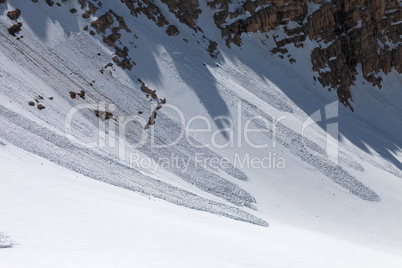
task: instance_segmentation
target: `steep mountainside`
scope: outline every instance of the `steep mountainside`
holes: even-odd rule
[[[74,215],[75,207],[68,203],[68,195],[84,201],[88,189],[98,184],[101,193],[126,193],[133,200],[145,199],[146,207],[155,211],[163,207],[151,202],[160,202],[183,218],[186,213],[219,221],[218,234],[229,221],[229,226],[245,226],[257,238],[259,232],[273,232],[278,240],[287,229],[276,229],[286,225],[296,229],[300,237],[311,237],[306,231],[328,235],[328,241],[341,237],[356,246],[350,247],[360,254],[366,250],[360,246],[391,253],[399,262],[402,237],[400,230],[402,198],[402,141],[401,6],[401,1],[242,0],[216,0],[212,1],[184,0],[0,0],[0,156],[10,161],[1,161],[8,171],[0,176],[2,190],[0,210],[0,232],[10,248],[14,237],[24,250],[27,226],[35,218],[24,209],[17,210],[27,191],[33,207],[59,200],[70,216]],[[54,174],[68,171],[75,179],[65,188],[77,190],[80,194],[46,195],[47,185],[52,189],[63,189],[63,179],[53,179]],[[134,215],[137,207],[131,203],[122,209],[109,207],[108,213]],[[52,225],[63,221],[55,219],[41,229],[49,240]],[[35,171],[30,170],[22,164],[21,170],[9,163],[19,158]],[[37,162],[52,166],[43,179]],[[56,204],[39,216],[59,214]],[[338,242],[328,245],[328,252],[336,256]],[[88,201],[104,198],[95,189]],[[93,220],[82,223],[90,230]],[[80,180],[87,186],[80,189]]]
[[[282,0],[250,0],[242,1],[220,0],[207,1],[207,4],[213,11],[213,19],[228,47],[232,44],[242,46],[242,34],[254,32],[258,32],[275,41],[267,49],[267,53],[273,53],[293,63],[297,61],[297,55],[291,55],[286,47],[290,44],[301,49],[309,39],[315,46],[306,51],[310,54],[313,73],[311,75],[313,79],[329,90],[336,90],[340,102],[354,110],[349,101],[353,100],[350,88],[356,80],[356,74],[360,73],[366,81],[374,86],[382,88],[382,75],[394,71],[402,73],[402,15],[401,2],[397,0]],[[166,33],[170,36],[178,36],[180,32],[174,22],[169,22],[162,10],[168,9],[182,24],[186,25],[196,33],[202,33],[202,40],[207,46],[207,50],[213,58],[217,58],[217,41],[203,35],[204,31],[197,21],[202,10],[198,0],[183,0],[177,1],[163,0],[159,1],[141,0],[122,0],[132,16],[143,14],[159,26],[166,28]],[[116,44],[120,39],[122,29],[127,33],[132,32],[125,23],[124,18],[114,12],[113,8],[105,12],[100,1],[79,0],[80,10],[70,9],[71,14],[78,14],[92,23],[83,29],[93,34],[103,34],[103,42],[116,49],[116,55],[113,59],[119,67],[131,70],[135,64],[135,59],[128,58],[127,44]],[[46,5],[56,8],[66,4],[69,0],[57,2],[49,0]],[[111,30],[110,34],[106,34],[106,30]],[[9,18],[17,19],[18,15]],[[38,0],[31,1],[38,4]],[[95,22],[92,18],[99,18]]]

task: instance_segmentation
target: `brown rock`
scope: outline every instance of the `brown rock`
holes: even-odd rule
[[[231,13],[229,9],[228,1],[220,0],[215,0],[207,4],[214,8],[219,8],[221,10],[215,14],[214,17],[215,22],[222,31],[222,36],[227,40],[227,44],[230,48],[230,43],[233,43],[239,46],[241,45],[241,34],[247,32],[264,32],[273,29],[282,24],[286,25],[290,21],[302,21],[305,19],[308,10],[306,0],[267,0],[245,1],[243,5],[237,10]],[[252,14],[244,19],[240,19],[228,25],[223,26],[228,18],[234,19],[247,13]]]
[[[128,51],[129,51],[127,47],[125,45],[123,49],[118,48],[120,47],[115,47],[116,51],[116,55],[120,56],[118,57],[126,58],[128,55]]]
[[[42,110],[46,108],[44,105],[40,104],[38,104],[37,107],[37,109]]]
[[[158,25],[156,26],[162,27],[168,25],[169,25],[169,23],[163,15],[161,11],[152,1],[148,0],[143,0],[136,6],[134,6],[134,2],[131,0],[121,0],[121,2],[126,4],[130,11],[131,15],[136,16],[136,17],[141,13],[147,16],[147,18],[153,21]]]
[[[88,19],[92,13],[93,16],[94,14],[95,16],[96,12],[98,9],[95,5],[90,2],[89,2],[88,6],[88,10],[83,13],[82,16],[83,18]]]
[[[125,58],[122,59],[124,60],[121,60],[117,57],[119,56],[114,56],[112,59],[117,65],[118,66],[123,69],[127,69],[131,71],[133,66],[133,64],[129,59]]]
[[[148,87],[146,86],[144,82],[142,82],[141,89],[142,92],[147,93],[151,95],[153,99],[157,99],[158,97],[156,93],[156,90],[152,90]]]
[[[20,22],[18,22],[18,23],[11,26],[8,30],[9,34],[13,35],[13,36],[20,31],[21,31],[21,28],[23,24]]]
[[[8,10],[7,15],[10,19],[14,20],[18,19],[21,14],[21,12],[17,7],[17,9],[13,11],[9,11]]]
[[[114,117],[114,116],[111,112],[96,110],[94,110],[95,115],[103,121],[110,120],[108,119],[112,119],[116,121],[117,121]]]
[[[125,22],[124,17],[119,16],[112,10],[110,10],[109,13],[113,15],[116,19],[119,24],[119,25],[118,29],[125,30],[128,32],[131,32],[131,30],[129,30]]]
[[[100,32],[105,33],[105,30],[109,28],[114,22],[112,15],[111,15],[108,13],[106,13],[98,18],[98,19],[92,22],[91,21],[91,26],[97,30],[97,34],[98,33]]]
[[[52,7],[54,5],[54,1],[50,0],[45,0],[45,2],[49,5],[47,6]]]
[[[110,35],[106,37],[104,35],[103,40],[103,42],[107,44],[109,46],[113,47],[115,46],[115,42],[120,39],[121,35],[120,33],[114,33],[110,34]]]
[[[169,25],[166,31],[166,33],[170,36],[176,36],[180,33],[177,27],[173,25]]]
[[[78,0],[79,4],[81,5],[81,9],[83,9],[87,6],[86,5],[87,0]]]
[[[71,91],[69,92],[71,99],[75,99],[77,94],[75,92]]]
[[[86,94],[84,90],[82,90],[78,93],[76,93],[77,95],[83,99],[85,99],[85,94]]]
[[[170,12],[172,12],[180,21],[180,22],[185,24],[196,31],[200,29],[196,25],[195,20],[198,19],[200,13],[203,12],[199,8],[199,4],[198,0],[162,0],[162,2],[166,4],[169,8]]]

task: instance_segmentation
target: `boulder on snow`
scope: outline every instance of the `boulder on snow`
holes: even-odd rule
[[[10,19],[14,20],[18,19],[21,14],[21,9],[20,11],[17,7],[17,9],[13,11],[9,11],[8,10],[7,15]]]
[[[8,29],[9,34],[13,35],[13,36],[20,31],[23,24],[21,22],[17,22],[19,23],[15,24]]]

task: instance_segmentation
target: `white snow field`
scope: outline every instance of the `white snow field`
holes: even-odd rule
[[[336,93],[327,90],[313,80],[309,52],[317,43],[307,42],[304,48],[286,47],[297,61],[294,65],[268,53],[274,39],[261,34],[242,35],[243,47],[227,47],[212,19],[213,12],[200,0],[202,12],[197,23],[205,32],[196,32],[180,23],[164,4],[156,1],[166,18],[180,29],[180,35],[169,36],[144,15],[132,16],[120,1],[105,1],[95,15],[99,16],[111,9],[124,19],[132,33],[121,31],[120,45],[129,47],[129,56],[136,64],[130,72],[116,66],[105,68],[116,51],[102,42],[102,35],[92,36],[82,28],[97,18],[83,19],[78,2],[72,1],[51,8],[43,1],[9,0],[0,6],[0,267],[215,267],[402,267],[402,104],[402,77],[394,71],[383,77],[383,89],[373,88],[360,77],[352,89],[354,112],[338,104]],[[157,103],[146,96],[138,79],[157,92],[158,98],[168,100],[157,113],[154,126],[143,130]],[[7,10],[20,8],[23,26],[16,39],[6,31],[14,22],[6,16]],[[218,42],[218,59],[212,59],[207,51],[209,40]],[[93,110],[112,112],[115,119],[99,120]],[[85,91],[85,98],[71,98],[69,92]],[[47,108],[41,110],[27,104],[36,100]],[[69,13],[71,7],[80,11],[76,14]],[[280,30],[268,33],[281,35]],[[247,133],[252,129],[265,130]]]
[[[374,247],[362,239],[352,242],[344,236],[340,220],[337,230],[319,232],[297,227],[296,222],[304,219],[295,213],[289,216],[289,225],[272,217],[271,227],[267,228],[177,206],[158,199],[129,191],[100,182],[74,172],[10,145],[0,151],[0,166],[3,174],[0,179],[1,227],[14,241],[13,248],[0,250],[0,267],[200,267],[399,267],[402,263],[397,251],[385,251]],[[373,239],[374,232],[366,235]],[[377,225],[380,220],[369,225]]]

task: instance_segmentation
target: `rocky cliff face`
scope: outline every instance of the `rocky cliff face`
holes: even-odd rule
[[[160,0],[164,3],[169,7],[170,12],[174,13],[181,23],[183,23],[192,28],[196,30],[197,30],[201,29],[197,27],[196,24],[195,20],[197,20],[199,15],[202,12],[200,8],[199,10],[199,5],[198,0]]]
[[[352,98],[350,87],[356,79],[356,73],[360,71],[359,64],[364,78],[375,86],[381,87],[381,78],[375,74],[382,72],[386,74],[393,68],[401,74],[402,53],[401,38],[402,29],[401,4],[398,0],[334,0],[330,1],[320,0],[248,0],[231,10],[230,0],[215,0],[207,2],[216,12],[214,18],[217,27],[221,29],[223,38],[225,38],[228,46],[232,43],[241,47],[241,34],[249,32],[265,32],[281,27],[284,31],[286,38],[275,40],[277,47],[272,48],[271,52],[284,54],[288,53],[285,46],[291,43],[300,48],[306,40],[315,41],[318,45],[311,53],[311,61],[313,70],[318,73],[317,80],[324,86],[337,91],[340,102],[354,110],[349,102]],[[291,23],[292,27],[287,26]]]
[[[319,72],[318,80],[325,86],[337,89],[339,98],[344,104],[350,106],[349,99],[352,98],[349,89],[355,79],[355,73],[359,71],[356,66],[361,65],[361,71],[364,78],[372,84],[381,88],[381,78],[375,75],[380,72],[387,74],[394,68],[400,74],[402,70],[402,54],[401,37],[402,27],[400,3],[396,0],[389,0],[385,1],[375,0],[370,1],[358,0],[347,1],[343,0],[338,0],[333,3],[323,3],[321,8],[312,14],[306,25],[305,34],[312,40],[323,40],[330,45],[325,48],[317,48],[312,51],[311,56],[314,71]],[[326,66],[332,71],[320,72]],[[322,22],[317,25],[316,20]]]
[[[269,48],[267,53],[274,53],[285,60],[285,54],[291,63],[297,62],[297,57],[291,58],[287,48],[290,44],[302,49],[308,41],[313,44],[313,49],[309,51],[311,58],[312,78],[330,90],[336,90],[340,101],[353,110],[351,103],[352,97],[350,89],[356,79],[356,73],[361,74],[369,83],[380,88],[382,80],[379,73],[387,74],[394,68],[398,73],[402,73],[402,47],[401,43],[402,23],[402,3],[398,0],[249,0],[242,1],[230,0],[207,0],[206,4],[212,11],[213,17],[210,18],[219,30],[228,47],[242,45],[242,34],[252,32],[268,33],[273,30],[282,31],[282,35],[273,35],[275,46]],[[170,36],[178,36],[180,32],[177,26],[167,18],[172,15],[181,23],[189,27],[193,33],[202,34],[202,39],[196,42],[214,58],[218,57],[219,41],[209,39],[197,22],[202,11],[199,0],[163,0],[159,1],[145,0],[120,0],[128,9],[132,16],[144,15],[158,26],[166,28],[166,33]],[[116,55],[113,59],[119,67],[131,70],[136,63],[128,57],[128,48],[120,43],[121,29],[134,35],[125,23],[124,19],[113,11],[101,12],[102,2],[95,0],[77,0],[81,10],[71,9],[71,14],[81,13],[82,17],[91,21],[84,29],[90,31],[91,35],[100,34],[106,44],[116,49]],[[59,6],[72,0],[46,1],[49,6]],[[0,0],[1,4],[7,0]],[[37,4],[38,0],[31,0]]]

